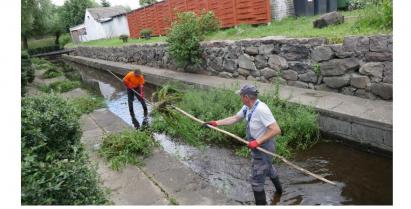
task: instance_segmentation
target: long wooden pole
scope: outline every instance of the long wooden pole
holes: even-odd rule
[[[257,149],[267,154],[275,157],[280,159],[285,163],[296,169],[300,171],[316,178],[330,184],[335,185],[337,184],[333,182],[329,180],[328,180],[321,176],[313,173],[292,163],[286,159],[284,157],[268,151],[266,149],[259,147],[257,147]],[[225,134],[237,140],[246,144],[249,142],[245,140],[238,136],[226,131],[216,127],[207,124],[208,127],[215,130]],[[181,109],[173,105],[170,106],[174,108],[174,109],[192,119],[193,120],[203,124],[204,122]]]
[[[333,182],[329,180],[328,180],[321,176],[313,173],[292,163],[286,159],[284,157],[268,151],[266,149],[259,147],[257,147],[257,149],[265,153],[278,158],[282,160],[283,162],[300,171],[307,174],[312,176],[327,183],[334,185],[336,185],[337,184]],[[210,128],[223,133],[237,140],[246,144],[249,142],[245,140],[238,136],[226,131],[216,127],[210,125],[206,125]],[[169,105],[173,108],[179,112],[195,121],[196,121],[202,124],[205,122],[199,119],[179,108],[173,105]],[[122,79],[109,70],[106,70],[110,73],[115,77],[122,83]],[[153,105],[150,101],[143,97],[142,97],[144,100]],[[132,89],[135,93],[141,96],[140,94],[133,89]]]

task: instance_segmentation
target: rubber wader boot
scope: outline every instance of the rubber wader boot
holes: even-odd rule
[[[282,192],[283,192],[281,184],[279,180],[279,179],[278,175],[277,177],[271,179],[271,180],[274,185],[276,189],[276,192],[280,193],[278,194],[282,194]]]
[[[138,121],[134,118],[132,118],[132,122],[135,128],[138,129],[140,128],[140,125]]]
[[[264,190],[260,192],[254,191],[254,193],[255,201],[256,205],[265,205],[267,204],[266,199],[266,195]]]

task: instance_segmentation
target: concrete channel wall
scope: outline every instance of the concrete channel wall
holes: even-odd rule
[[[377,151],[390,154],[393,150],[392,123],[392,102],[365,99],[332,92],[318,91],[287,86],[280,86],[280,97],[294,103],[312,106],[319,112],[319,122],[320,128],[323,134],[344,139],[359,145],[363,148],[367,148],[376,149]],[[173,71],[145,66],[95,59],[77,56],[63,55],[63,60],[68,64],[76,68],[84,66],[102,70],[109,70],[119,75],[124,75],[132,69],[139,68],[143,71],[146,81],[155,85],[162,85],[169,81],[178,81],[190,85],[194,85],[201,88],[222,88],[245,83],[249,83],[249,81],[223,78],[211,76]],[[273,85],[260,82],[256,82],[261,92],[265,93],[274,92]]]
[[[343,44],[328,44],[325,38],[290,38],[268,37],[257,39],[251,39],[235,41],[220,41],[202,42],[201,47],[203,52],[201,65],[189,66],[185,71],[196,71],[200,70],[214,76],[269,83],[279,80],[282,84],[302,88],[334,92],[364,98],[373,99],[392,100],[393,89],[392,40],[392,35],[378,35],[374,36],[355,36],[345,37]],[[118,47],[78,47],[74,55],[111,61],[150,66],[174,70],[179,69],[168,53],[166,43],[156,43],[141,45],[130,45]]]

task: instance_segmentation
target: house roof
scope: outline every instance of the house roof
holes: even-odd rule
[[[83,24],[79,24],[81,25],[74,26],[69,29],[71,31],[79,30],[85,28],[85,25]]]
[[[124,7],[120,6],[116,6],[112,7],[105,7],[93,8],[89,8],[87,9],[91,15],[96,21],[101,22],[105,22],[111,20],[113,17],[126,14],[127,12],[127,11]]]

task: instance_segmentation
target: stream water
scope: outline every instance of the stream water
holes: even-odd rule
[[[272,204],[287,205],[392,205],[393,199],[393,174],[392,159],[365,152],[335,141],[323,139],[309,150],[297,153],[293,162],[308,170],[321,175],[337,183],[337,186],[324,183],[310,176],[304,174],[284,164],[276,165],[285,191],[281,197],[274,195],[273,186],[268,179],[265,186],[268,202]],[[175,156],[184,164],[200,175],[207,182],[225,191],[226,195],[242,204],[253,204],[254,199],[248,179],[250,174],[250,160],[235,155],[231,149],[210,146],[200,149],[172,139],[166,135],[157,133],[154,137],[161,145],[165,151]],[[91,87],[105,98],[109,110],[131,125],[131,121],[128,110],[126,92],[122,83],[110,74],[102,71],[75,64],[69,64],[80,72],[84,83]],[[138,101],[134,102],[137,119],[141,122],[143,118],[142,108]],[[150,96],[156,87],[148,84],[145,88],[145,94]],[[152,107],[148,106],[149,112]]]

